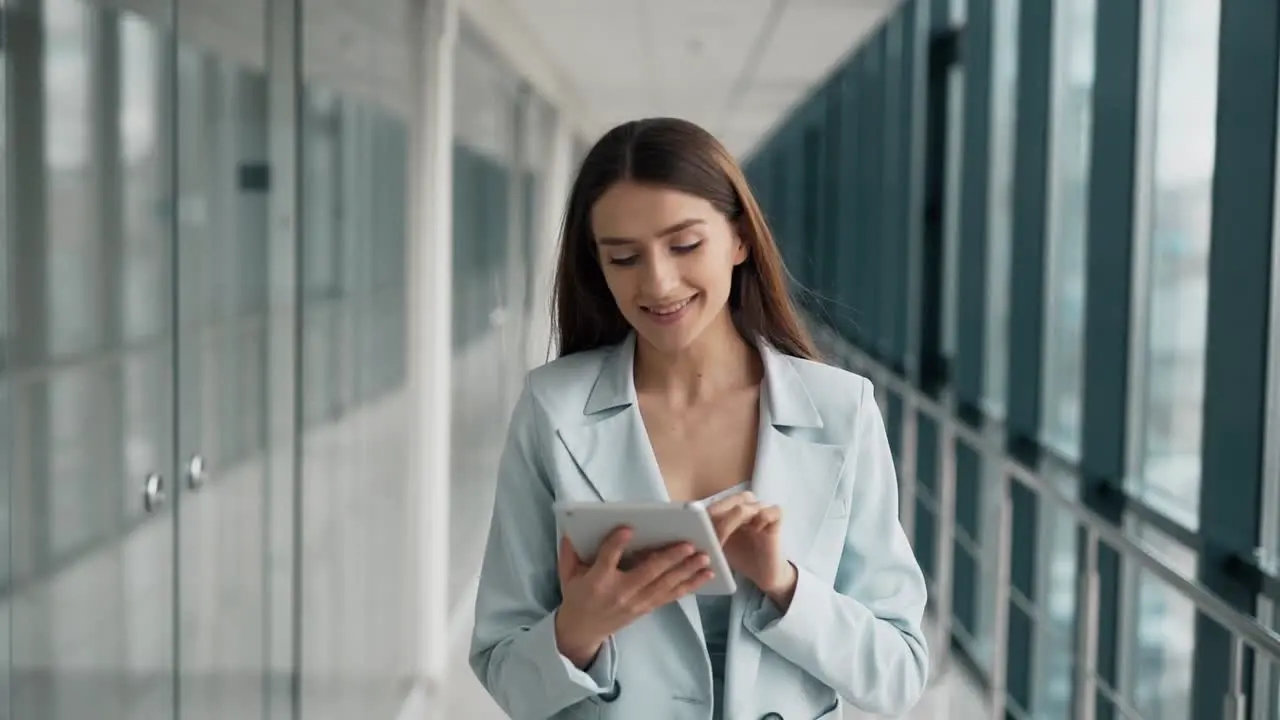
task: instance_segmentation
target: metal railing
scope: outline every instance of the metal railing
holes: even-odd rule
[[[991,667],[987,678],[989,713],[994,720],[1005,720],[1009,709],[1006,683],[1008,614],[1011,598],[1012,491],[1015,483],[1069,516],[1083,537],[1076,613],[1073,702],[1075,719],[1094,720],[1098,692],[1120,702],[1114,689],[1099,686],[1097,667],[1100,601],[1098,553],[1101,544],[1110,547],[1124,563],[1131,563],[1155,577],[1194,606],[1195,610],[1218,623],[1232,638],[1227,688],[1222,717],[1226,720],[1245,720],[1248,703],[1243,691],[1246,657],[1251,650],[1256,658],[1280,668],[1280,635],[1239,611],[1144,548],[1140,540],[1065,493],[1035,469],[1008,455],[1000,441],[963,422],[948,405],[927,395],[821,323],[812,324],[817,343],[829,353],[829,359],[871,379],[881,397],[894,395],[902,402],[901,482],[905,529],[914,540],[914,520],[919,485],[916,470],[919,417],[925,416],[938,427],[939,475],[936,485],[936,551],[931,596],[943,658],[949,653],[953,629],[952,600],[956,536],[956,440],[963,443],[985,459],[999,463],[995,491],[998,509],[996,534]]]

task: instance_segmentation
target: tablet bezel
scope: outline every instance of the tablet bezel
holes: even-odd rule
[[[735,594],[737,585],[705,507],[702,503],[628,502],[572,502],[556,502],[554,508],[559,535],[567,535],[584,562],[592,562],[603,540],[618,526],[630,527],[633,534],[626,553],[649,548],[654,548],[677,542],[688,542],[708,557],[708,566],[714,576],[694,592],[699,595],[717,596]]]

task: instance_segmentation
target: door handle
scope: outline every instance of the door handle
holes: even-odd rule
[[[156,473],[150,473],[145,477],[143,488],[143,505],[145,512],[151,513],[164,504],[166,497],[164,487],[164,481],[162,476]]]
[[[185,473],[187,477],[188,486],[193,490],[198,490],[204,485],[208,478],[208,469],[207,464],[202,455],[197,454],[192,456],[188,463]]]

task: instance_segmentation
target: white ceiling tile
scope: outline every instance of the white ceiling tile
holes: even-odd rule
[[[842,59],[896,4],[897,0],[506,0],[509,7],[520,15],[573,84],[602,130],[619,122],[645,116],[672,115],[687,118],[712,130],[735,152],[749,148]]]

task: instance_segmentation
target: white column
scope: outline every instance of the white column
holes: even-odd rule
[[[412,392],[412,420],[418,442],[412,444],[412,471],[417,479],[415,511],[417,533],[414,574],[418,580],[417,675],[430,693],[441,686],[449,669],[448,625],[449,513],[452,257],[452,171],[454,60],[458,13],[456,0],[418,0],[412,46],[419,49],[414,72],[417,93],[412,143],[409,267],[409,373]]]

